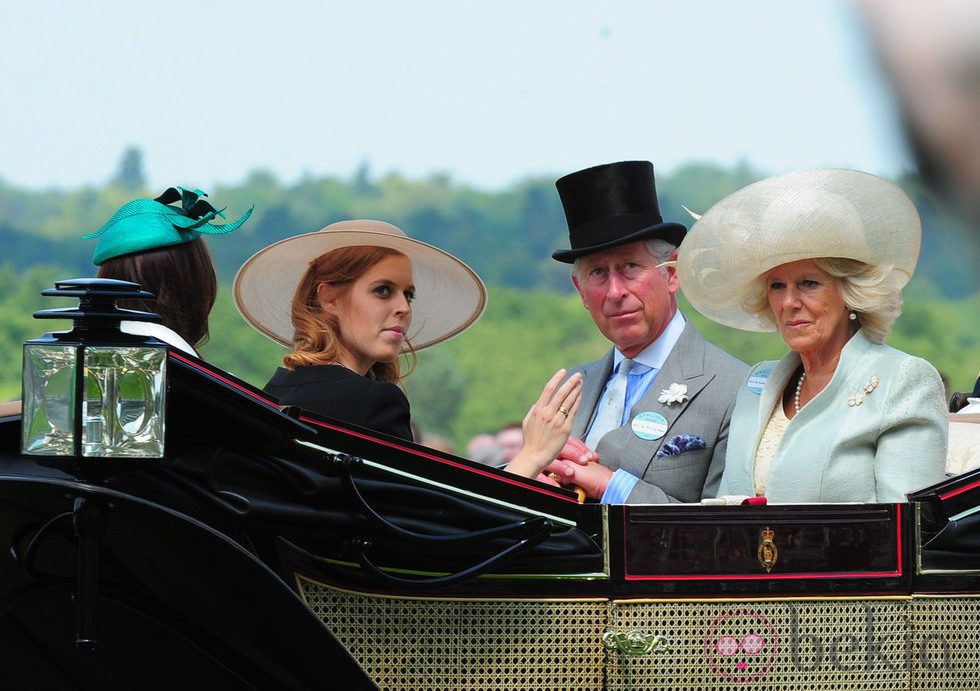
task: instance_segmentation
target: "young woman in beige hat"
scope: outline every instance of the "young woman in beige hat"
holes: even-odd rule
[[[486,290],[481,280],[463,261],[435,247],[408,237],[401,229],[378,220],[353,220],[332,224],[322,230],[289,238],[255,253],[240,269],[233,284],[236,304],[243,317],[263,334],[292,349],[265,388],[282,403],[412,441],[409,403],[400,385],[403,377],[398,358],[458,335],[477,320],[486,306]],[[571,377],[563,384],[564,369],[553,376],[524,420],[526,447],[510,466],[536,473],[557,456],[567,440],[580,395],[581,377]]]
[[[883,344],[901,309],[901,290],[913,273],[920,245],[920,221],[914,205],[900,189],[879,177],[851,170],[817,169],[794,172],[757,182],[723,199],[697,220],[679,250],[677,266],[681,289],[696,309],[721,324],[752,331],[778,331],[791,350],[782,360],[759,363],[737,394],[719,495],[764,496],[771,502],[904,502],[906,493],[943,480],[947,438],[944,390],[940,376],[930,363]]]

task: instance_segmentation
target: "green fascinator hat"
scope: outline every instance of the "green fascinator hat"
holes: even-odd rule
[[[241,217],[232,222],[224,224],[211,224],[212,219],[224,217],[224,209],[218,210],[203,198],[208,194],[198,189],[192,191],[181,187],[171,187],[155,199],[137,199],[125,204],[96,232],[83,236],[84,239],[99,238],[93,256],[93,263],[98,266],[110,258],[190,242],[202,235],[227,234],[239,228],[250,216],[254,208],[250,207]],[[181,206],[173,205],[179,201]]]

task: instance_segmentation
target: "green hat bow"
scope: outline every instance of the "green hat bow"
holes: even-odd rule
[[[210,222],[217,217],[225,218],[224,209],[218,209],[202,198],[208,195],[199,189],[191,190],[181,187],[171,187],[155,199],[137,199],[123,205],[98,231],[85,235],[84,239],[99,238],[93,256],[93,264],[100,265],[110,258],[189,242],[204,234],[210,235],[230,233],[240,227],[250,216],[254,208],[250,207],[241,217],[232,222],[218,225]],[[177,201],[181,203],[181,207],[173,206]]]

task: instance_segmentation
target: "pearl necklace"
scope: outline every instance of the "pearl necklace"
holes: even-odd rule
[[[795,413],[799,413],[801,408],[800,403],[800,397],[804,382],[806,378],[806,374],[807,373],[803,372],[800,377],[797,384],[794,397],[794,409]]]

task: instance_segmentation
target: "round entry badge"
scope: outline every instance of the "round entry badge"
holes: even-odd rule
[[[746,386],[753,394],[761,395],[765,384],[771,374],[771,369],[759,369],[750,376]]]
[[[631,422],[631,428],[634,434],[638,437],[645,440],[655,440],[663,437],[666,432],[668,425],[666,418],[658,412],[645,411],[640,413],[633,418]]]

